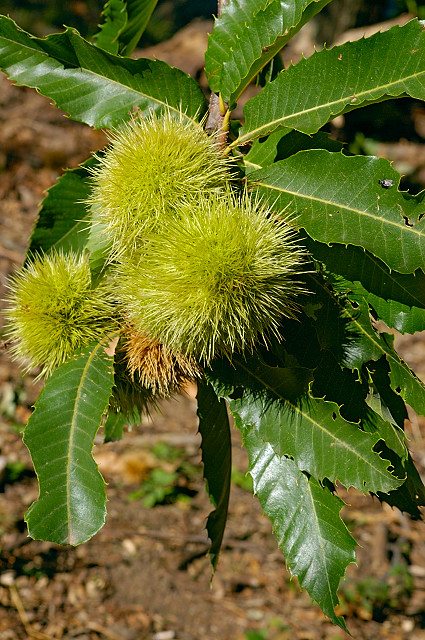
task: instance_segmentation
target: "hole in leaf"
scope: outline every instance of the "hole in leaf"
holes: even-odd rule
[[[243,398],[244,394],[244,389],[241,387],[236,387],[230,395],[229,393],[229,397],[234,400],[240,399]]]

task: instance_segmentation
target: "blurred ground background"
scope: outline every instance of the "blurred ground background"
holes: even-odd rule
[[[251,491],[245,474],[248,460],[235,430],[233,447],[234,471],[229,520],[219,567],[211,587],[204,522],[211,508],[202,481],[194,389],[189,387],[187,395],[162,404],[162,412],[147,418],[120,442],[103,445],[101,435],[97,439],[94,454],[108,483],[109,515],[106,526],[92,541],[76,549],[29,540],[22,515],[39,493],[29,456],[20,436],[40,388],[30,376],[22,376],[1,350],[0,361],[0,640],[174,640],[339,640],[349,637],[329,623],[289,576],[269,525]],[[352,565],[341,588],[341,609],[356,639],[425,640],[425,526],[352,491],[339,494],[351,507],[342,511],[348,526],[360,544],[357,567]],[[21,265],[42,196],[66,167],[74,167],[106,143],[104,134],[71,121],[32,90],[14,87],[0,74],[0,298],[4,298],[7,275]],[[404,185],[415,192],[425,187],[425,107],[420,101],[400,100],[354,112],[332,124],[333,135],[347,141],[353,151],[378,154],[394,161],[396,169],[405,174]],[[191,73],[206,88],[202,67],[214,3],[181,1],[159,3],[150,27],[141,44],[143,55],[154,55]],[[302,33],[285,54],[285,63],[311,53],[316,41],[339,41],[361,35],[346,30],[367,28],[387,20],[406,21],[406,13],[425,17],[422,3],[389,1],[370,3],[338,1],[329,5],[327,14]],[[94,1],[61,3],[28,1],[0,3],[0,13],[9,13],[25,28],[42,36],[58,29],[64,22],[88,36],[95,31],[99,3]],[[425,338],[420,335],[396,337],[401,353],[421,378],[425,381]],[[414,458],[425,478],[425,421],[412,415],[407,430]]]

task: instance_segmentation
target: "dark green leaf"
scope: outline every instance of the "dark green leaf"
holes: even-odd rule
[[[97,205],[92,204],[91,210],[89,234],[87,242],[87,249],[90,253],[90,266],[93,282],[97,283],[104,274],[108,256],[111,245],[107,234],[103,232],[103,223],[100,219],[97,213]]]
[[[401,395],[404,401],[408,404],[420,415],[425,415],[425,385],[398,355],[394,348],[394,336],[386,333],[380,333],[380,344],[390,366],[390,379],[392,388]]]
[[[336,590],[348,564],[355,561],[355,541],[351,536],[339,515],[343,502],[313,478],[308,479],[291,460],[277,456],[270,445],[263,442],[255,428],[243,428],[243,440],[249,454],[250,472],[254,482],[254,489],[266,514],[271,520],[279,547],[283,552],[292,574],[297,576],[301,587],[306,589],[311,597],[331,620],[345,630],[344,620],[335,614],[334,608],[338,601]]]
[[[39,481],[40,492],[38,501],[34,502],[26,513],[29,535],[35,539],[46,540],[59,544],[77,545],[88,540],[104,525],[106,513],[106,497],[103,479],[92,456],[93,442],[110,397],[113,383],[112,356],[106,354],[107,339],[86,348],[58,368],[48,380],[36,404],[24,433],[24,441],[30,452]]]
[[[343,144],[328,137],[329,135],[321,131],[311,136],[306,135],[296,131],[283,131],[279,130],[264,139],[260,138],[253,141],[251,149],[244,157],[244,162],[247,173],[270,165],[275,161],[285,159],[303,150],[312,149],[325,149],[332,152],[336,152],[341,151]]]
[[[195,81],[183,72],[161,61],[144,59],[135,60],[112,55],[87,42],[73,29],[67,28],[63,34],[54,34],[45,38],[35,38],[18,28],[10,18],[0,16],[0,66],[16,84],[34,87],[42,94],[52,99],[58,107],[66,111],[72,119],[83,122],[96,128],[115,127],[128,118],[136,106],[143,111],[151,109],[161,111],[167,107],[175,111],[183,110],[188,119],[200,118],[205,110],[205,99],[200,88]]]
[[[393,326],[399,331],[410,333],[409,329],[414,327],[420,327],[420,315],[416,313],[425,309],[425,273],[419,269],[412,274],[403,274],[389,269],[383,262],[360,247],[346,246],[339,244],[328,245],[313,241],[307,236],[303,241],[312,255],[325,264],[328,270],[341,276],[349,281],[346,291],[354,285],[359,294],[366,291],[371,300],[370,304],[375,307],[373,300],[385,316],[378,313],[379,317],[389,326]],[[397,302],[395,306],[386,308],[385,303],[391,304],[391,301]],[[362,293],[362,297],[366,297],[366,293]],[[415,328],[415,332],[423,329]],[[407,309],[413,309],[411,314]],[[382,299],[378,303],[377,298]]]
[[[345,420],[353,422],[360,421],[360,425],[365,431],[378,434],[385,441],[388,448],[395,452],[401,459],[405,459],[407,455],[404,431],[404,420],[400,428],[377,390],[371,390],[369,376],[359,377],[358,372],[340,366],[331,352],[324,351],[320,363],[315,372],[315,377],[312,389],[313,395],[335,403],[340,407],[340,414]],[[406,415],[406,410],[401,400]],[[387,383],[389,388],[389,378]],[[381,380],[381,389],[383,380]]]
[[[198,384],[197,398],[198,402],[199,430],[202,437],[202,459],[204,466],[204,476],[207,482],[207,488],[211,501],[216,509],[208,515],[207,525],[208,535],[211,541],[209,553],[213,569],[214,571],[217,565],[227,518],[231,479],[231,445],[229,421],[226,404],[223,399],[218,399],[211,384],[204,382]]]
[[[295,402],[306,394],[310,383],[313,379],[313,370],[299,365],[295,360],[289,361],[285,364],[277,362],[270,365],[263,360],[262,355],[258,354],[244,357],[234,353],[231,364],[228,359],[214,360],[207,375],[225,396],[231,395],[239,387],[243,387],[253,393],[267,396],[270,400],[285,399]],[[264,352],[264,355],[271,357],[271,353]]]
[[[68,170],[60,177],[55,185],[49,189],[42,203],[38,218],[30,242],[29,253],[46,252],[51,249],[61,249],[67,251],[81,252],[87,243],[89,232],[89,225],[90,213],[84,202],[90,194],[90,175],[87,169],[94,166],[98,161],[93,157],[76,169]]]
[[[114,54],[119,54],[123,56],[130,56],[134,49],[137,45],[149,21],[158,0],[108,0],[105,4],[102,14],[104,19],[99,31],[94,37],[97,45],[107,51]]]
[[[401,359],[393,348],[394,336],[386,333],[378,333],[372,325],[367,304],[364,300],[358,308],[353,308],[348,302],[343,308],[346,317],[350,319],[350,325],[356,337],[352,344],[347,346],[344,364],[351,368],[360,370],[362,365],[370,361],[376,361],[385,356],[390,368],[389,376],[392,388],[420,415],[425,415],[425,386]]]
[[[277,153],[277,146],[282,137],[288,135],[286,132],[278,131],[263,139],[255,139],[250,150],[243,158],[247,174],[254,170],[259,169],[272,164],[275,161]]]
[[[212,91],[221,93],[224,100],[230,103],[231,108],[245,89],[260,71],[293,36],[307,22],[331,0],[294,0],[290,3],[273,0],[231,0],[222,6],[222,15],[215,23],[213,32],[209,39],[206,55],[206,68],[207,78]]]
[[[312,135],[306,135],[292,129],[286,136],[281,136],[277,146],[277,151],[276,160],[283,160],[301,151],[311,149],[324,149],[333,152],[337,152],[343,150],[343,144],[339,141],[330,138],[328,132],[320,131]]]
[[[123,435],[123,431],[124,425],[126,421],[125,417],[122,413],[118,413],[110,411],[105,422],[104,427],[104,443],[111,442],[121,440]]]
[[[312,286],[319,308],[312,311],[319,322],[311,327],[316,330],[322,348],[332,352],[340,365],[361,372],[365,363],[372,372],[382,366],[377,362],[383,357],[388,363],[389,385],[381,378],[373,378],[380,394],[398,425],[402,426],[404,421],[403,400],[412,406],[418,414],[425,415],[425,386],[400,358],[393,348],[394,336],[384,333],[378,333],[373,327],[367,303],[363,300],[361,305],[353,305],[344,298],[335,298],[319,276],[311,276]],[[392,396],[391,388],[397,392],[399,400]],[[329,317],[328,331],[322,324]],[[335,313],[335,304],[339,309],[339,313]],[[312,343],[314,351],[317,348]],[[339,322],[334,322],[340,317]],[[304,321],[299,325],[305,325]]]
[[[119,53],[119,37],[127,22],[127,15],[126,2],[123,0],[107,0],[104,6],[102,13],[103,20],[98,33],[94,35],[94,39],[97,46],[110,53],[115,54]]]
[[[269,134],[279,128],[292,128],[307,134],[315,133],[332,118],[356,108],[392,97],[407,95],[424,100],[425,96],[425,35],[422,24],[415,19],[401,27],[397,26],[384,32],[379,32],[370,37],[320,51],[284,71],[259,94],[247,102],[244,109],[245,123],[237,139],[230,147],[241,145],[255,138]]]
[[[360,246],[379,258],[390,268],[402,273],[411,273],[425,264],[425,218],[420,219],[424,210],[421,193],[417,198],[407,197],[397,190],[400,177],[387,160],[381,158],[358,156],[348,157],[338,153],[331,153],[325,150],[310,150],[298,153],[269,167],[250,174],[250,180],[258,185],[259,192],[281,209],[285,209],[294,214],[298,226],[305,229],[311,238],[325,244],[336,243]],[[378,182],[383,179],[393,179],[394,186],[385,190]]]
[[[392,418],[385,417],[397,425],[404,430],[405,421],[408,417],[407,408],[401,397],[391,387],[391,382],[389,376],[390,368],[388,362],[384,356],[380,360],[368,363],[367,368],[372,380],[374,388],[379,395],[383,404]]]
[[[335,402],[340,408],[341,417],[350,422],[357,422],[360,420],[362,426],[369,422],[371,411],[366,403],[366,399],[369,389],[368,384],[358,376],[358,373],[341,366],[334,354],[327,350],[322,352],[320,360],[314,374],[314,381],[311,388],[312,396]]]
[[[390,271],[382,261],[363,250],[359,247],[339,245],[328,246],[305,237],[304,242],[311,253],[318,259],[325,264],[331,278],[334,289],[349,297],[350,301],[361,303],[363,299],[367,301],[372,310],[372,314],[376,320],[383,320],[388,327],[396,329],[402,333],[414,333],[425,329],[425,310],[423,306],[425,299],[425,274],[419,269],[413,274],[400,274],[394,271]],[[363,282],[349,280],[350,275],[354,278],[362,278]],[[405,300],[407,304],[398,301]]]
[[[383,298],[370,293],[358,282],[353,283],[347,283],[349,286],[349,294],[350,299],[360,303],[364,298],[373,309],[375,317],[385,322],[386,326],[396,329],[402,333],[412,333],[425,330],[425,308],[409,307],[393,300],[384,300]]]
[[[124,56],[130,56],[134,49],[137,45],[146,27],[157,4],[158,0],[126,0],[127,12],[128,17],[125,29],[121,32],[119,40],[120,46],[119,53]]]
[[[367,398],[367,404],[372,410],[368,417],[367,430],[373,433],[378,433],[385,443],[387,448],[396,453],[399,458],[404,462],[408,456],[408,451],[406,445],[406,437],[403,431],[395,422],[392,418],[391,414],[379,395],[372,393]],[[402,472],[400,477],[405,478]]]
[[[408,513],[415,519],[421,519],[422,515],[419,506],[425,506],[425,487],[409,453],[408,460],[404,463],[402,472],[407,473],[407,478],[400,487],[388,493],[382,493],[378,492],[377,496],[381,502],[385,502],[393,507],[397,507],[400,511]]]
[[[261,70],[258,74],[256,78],[256,86],[263,87],[269,82],[276,78],[279,73],[285,69],[284,62],[280,50],[274,56]]]
[[[264,443],[269,443],[276,454],[290,456],[301,471],[306,471],[320,481],[327,477],[331,482],[340,481],[346,488],[353,486],[362,492],[371,491],[378,491],[388,492],[402,483],[388,471],[389,462],[382,459],[372,450],[380,435],[362,432],[357,425],[341,418],[338,404],[311,397],[305,400],[302,406],[294,406],[287,402],[284,406],[276,404],[268,405],[260,398],[245,397],[239,400],[231,401],[230,406],[238,428],[255,427]]]
[[[298,330],[300,337],[297,341],[298,349],[302,349],[307,358],[313,354],[317,354],[312,362],[313,367],[319,366],[324,351],[330,351],[338,363],[342,365],[347,344],[351,343],[350,321],[342,312],[340,302],[333,292],[329,289],[327,281],[318,273],[306,274],[306,287],[311,293],[302,304],[302,309],[309,322],[302,316],[297,324],[303,326],[303,331]],[[285,326],[285,341],[292,341],[291,332],[287,335],[287,330]],[[293,350],[293,345],[287,344],[286,348]]]

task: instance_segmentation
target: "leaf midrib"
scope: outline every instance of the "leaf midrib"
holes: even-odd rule
[[[80,220],[76,220],[72,227],[71,227],[57,240],[51,245],[51,248],[60,247],[68,236],[73,235],[76,231],[80,227],[85,223],[89,221],[86,219],[82,219]],[[79,231],[84,231],[90,228],[86,226]],[[88,211],[87,218],[88,218],[90,214]]]
[[[339,209],[343,209],[354,214],[357,214],[363,217],[368,217],[375,221],[394,226],[400,230],[406,231],[417,235],[421,238],[425,238],[425,234],[422,230],[417,231],[416,226],[409,226],[405,224],[391,220],[385,217],[375,215],[368,211],[364,210],[360,210],[346,205],[316,197],[312,195],[308,195],[273,185],[261,182],[256,182],[255,184],[262,187],[282,192],[292,196],[294,196],[335,208]]]
[[[338,302],[338,304],[343,312],[349,319],[366,338],[383,354],[397,365],[402,366],[406,364],[402,361],[397,361],[392,353],[384,349],[377,339],[375,339],[370,335],[350,312],[343,306]],[[366,300],[366,304],[368,304]]]
[[[30,52],[44,55],[49,60],[56,60],[65,70],[65,64],[73,68],[73,70],[81,70],[104,81],[105,79],[109,82],[113,84],[153,102],[160,104],[167,108],[181,115],[179,109],[168,104],[168,103],[133,88],[107,76],[102,75],[92,70],[82,66],[70,65],[68,61],[63,59],[58,56],[53,56],[42,49],[34,48],[11,39],[4,36],[1,36],[0,40],[6,41],[15,46],[20,46],[22,49],[26,49]],[[184,117],[192,122],[198,122],[184,113],[183,112]],[[31,37],[24,30],[26,36]],[[151,60],[151,62],[155,62],[155,60]],[[90,46],[90,43],[85,43]],[[63,34],[67,33],[66,30]],[[127,69],[124,70],[128,73]],[[96,50],[97,53],[100,50]]]
[[[392,286],[403,291],[406,295],[411,297],[414,300],[418,302],[417,308],[424,309],[423,304],[421,300],[417,295],[401,284],[394,278],[393,273],[397,273],[393,270],[389,272],[384,269],[381,265],[379,260],[372,259],[375,268],[379,270],[382,274],[392,282]],[[393,301],[398,304],[402,304],[410,308],[414,306],[401,302],[391,299],[388,295],[388,298],[383,298],[387,301]],[[364,286],[361,280],[357,279],[352,281],[356,282],[360,282],[361,286],[367,291],[367,287]],[[377,297],[381,297],[376,294],[377,293],[369,292]],[[370,257],[375,258],[375,255]]]
[[[82,398],[82,391],[86,378],[88,370],[99,348],[103,348],[105,340],[97,344],[90,354],[88,359],[84,367],[78,387],[74,404],[74,409],[71,424],[69,439],[69,449],[67,457],[66,474],[66,503],[68,523],[68,536],[69,544],[72,544],[73,537],[72,526],[71,504],[70,497],[70,489],[71,479],[70,481],[72,462],[73,442],[75,437],[75,433],[77,428],[77,417],[79,416],[78,407]]]
[[[400,359],[398,361],[395,356],[389,351],[384,348],[377,339],[373,338],[351,313],[348,311],[346,307],[342,305],[339,299],[337,299],[337,303],[341,310],[350,320],[357,328],[377,349],[397,366],[401,366],[402,368],[406,368],[407,364]],[[322,284],[318,283],[322,288],[324,290],[329,293],[327,289]],[[423,384],[419,378],[415,378],[418,382]],[[366,304],[368,304],[366,300]]]
[[[303,475],[309,497],[311,504],[313,518],[315,527],[316,539],[319,541],[314,548],[319,549],[319,553],[322,559],[322,566],[325,576],[325,580],[327,587],[331,608],[331,610],[334,602],[333,593],[326,561],[327,557],[325,551],[323,543],[324,537],[321,532],[320,522],[320,518],[318,517],[317,510],[315,506],[316,502],[312,493],[311,484],[308,478],[304,476],[302,471],[298,470],[299,473]],[[278,540],[278,546],[285,554],[284,547],[284,541],[287,534],[287,528],[282,534]],[[296,570],[296,558],[294,558],[293,562],[288,558],[291,574],[293,573],[292,566],[293,564],[294,573]],[[270,455],[274,458],[278,457],[269,443],[271,451]],[[291,518],[291,522],[300,517],[299,512],[298,515],[294,513]],[[315,558],[313,556],[308,566],[311,567]],[[333,544],[337,551],[342,551],[337,545]],[[265,475],[265,469],[261,469],[261,476]],[[334,530],[334,525],[327,522],[327,525],[332,527]],[[258,456],[253,465],[258,464]],[[311,588],[314,589],[315,585],[313,584]],[[304,582],[300,585],[304,587]],[[324,516],[321,520],[325,520]],[[274,487],[270,490],[273,491]],[[354,558],[350,561],[353,562]]]
[[[277,393],[275,388],[271,387],[268,383],[249,369],[238,359],[234,358],[238,365],[242,367],[243,369],[267,388],[273,392],[276,396],[283,400],[296,412],[312,424],[312,426],[317,428],[329,436],[333,440],[343,448],[351,452],[354,456],[362,461],[375,472],[377,472],[384,478],[388,479],[388,475],[374,466],[368,461],[357,451],[344,442],[334,434],[311,418],[311,416],[303,412],[300,408],[293,404],[281,395]],[[353,424],[355,427],[355,423],[347,423],[348,424]],[[339,408],[337,404],[338,410],[339,413]]]
[[[307,488],[309,496],[311,502],[311,506],[315,522],[316,522],[316,534],[319,542],[320,552],[322,559],[322,566],[326,576],[326,582],[328,589],[329,598],[331,603],[333,603],[332,590],[330,581],[329,577],[329,573],[327,569],[326,556],[323,544],[323,540],[319,523],[319,519],[317,515],[317,511],[315,506],[315,502],[312,495],[310,482],[306,479]]]
[[[268,130],[282,126],[291,126],[287,124],[281,124],[291,119],[302,116],[309,113],[315,112],[341,104],[344,105],[349,102],[358,106],[372,95],[377,94],[376,99],[382,95],[398,95],[392,94],[387,90],[391,87],[404,83],[412,79],[419,79],[421,75],[425,75],[425,70],[386,84],[364,91],[352,93],[333,101],[313,106],[313,107],[289,114],[268,122],[246,133],[229,145],[229,149],[242,145],[251,140],[264,134],[264,130]],[[331,114],[337,114],[337,110],[335,113],[331,108]],[[352,98],[356,98],[355,102]]]

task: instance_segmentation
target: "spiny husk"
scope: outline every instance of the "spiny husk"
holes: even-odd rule
[[[158,402],[161,398],[155,394],[152,390],[145,387],[136,379],[132,377],[123,358],[116,358],[114,366],[114,385],[109,403],[109,410],[118,413],[122,413],[130,423],[135,423],[141,420],[143,414],[149,415],[152,409],[156,409]]]
[[[208,137],[200,124],[187,118],[184,114],[176,114],[166,110],[160,117],[153,113],[144,118],[139,115],[110,134],[110,146],[99,159],[99,165],[92,170],[93,189],[87,204],[94,205],[101,226],[111,243],[111,260],[139,249],[146,235],[166,225],[168,220],[178,214],[180,202],[194,203],[204,192],[221,189],[230,176],[231,160],[222,156],[214,137]]]
[[[112,315],[113,309],[103,289],[92,289],[88,256],[58,251],[48,255],[36,256],[32,262],[28,262],[21,270],[12,276],[8,284],[9,294],[7,299],[9,306],[5,312],[7,318],[6,335],[12,343],[11,352],[12,358],[20,360],[26,371],[36,367],[41,367],[40,377],[49,375],[77,349],[97,340],[113,327]]]
[[[159,401],[183,389],[186,383],[200,377],[202,371],[194,361],[178,353],[172,353],[170,349],[160,344],[157,340],[151,339],[145,334],[138,332],[131,326],[127,326],[122,330],[122,334],[115,353],[115,373],[113,393],[110,402],[110,410],[122,412],[131,421],[138,421],[144,413],[149,414],[152,409],[156,409]]]
[[[122,348],[129,372],[134,380],[139,380],[142,385],[157,395],[166,397],[180,390],[187,382],[195,380],[201,376],[201,370],[193,358],[189,358],[178,352],[174,352],[169,348],[158,341],[141,332],[136,330],[132,327],[125,329]]]
[[[182,204],[179,208],[179,215],[150,236],[143,255],[118,263],[114,285],[120,303],[137,330],[145,332],[171,349],[208,364],[215,355],[230,356],[236,350],[252,349],[259,336],[266,338],[270,333],[278,334],[278,327],[283,317],[294,317],[297,309],[296,295],[305,289],[296,279],[304,263],[304,251],[296,244],[294,228],[288,219],[274,217],[266,207],[245,193],[239,198],[228,192],[203,196],[194,205]]]

